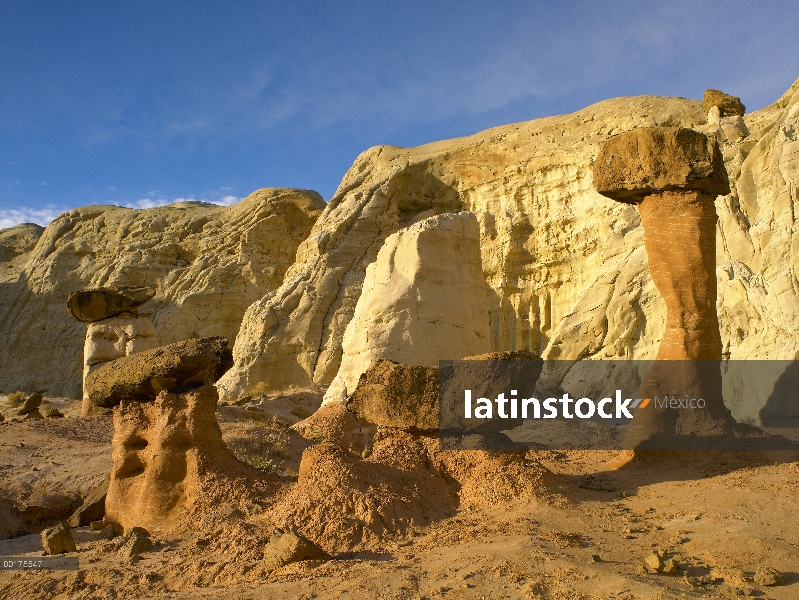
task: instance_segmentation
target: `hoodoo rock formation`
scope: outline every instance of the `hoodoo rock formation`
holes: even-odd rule
[[[343,403],[355,389],[362,374],[380,358],[409,365],[433,367],[441,360],[456,359],[490,350],[488,310],[485,285],[481,267],[479,225],[474,214],[464,212],[429,217],[388,237],[373,263],[367,268],[363,288],[352,318],[343,337],[341,366],[325,397],[325,403],[336,402]]]
[[[439,378],[438,367],[413,366],[382,359],[376,362],[361,376],[355,390],[348,396],[347,408],[366,421],[376,425],[416,431],[436,431],[439,427]]]
[[[602,146],[594,166],[594,183],[599,193],[612,199],[637,205],[644,229],[649,268],[653,280],[663,297],[667,308],[666,327],[656,358],[662,360],[720,360],[722,350],[716,306],[717,297],[716,274],[716,221],[715,196],[730,193],[729,184],[719,148],[715,140],[693,130],[667,127],[637,129],[610,139]]]
[[[716,217],[715,196],[730,193],[729,183],[716,140],[696,131],[678,128],[663,127],[637,129],[609,139],[601,148],[594,167],[594,184],[600,193],[615,200],[635,204],[642,218],[650,273],[667,306],[666,327],[654,364],[644,378],[639,393],[642,398],[664,396],[704,399],[702,410],[680,411],[650,407],[636,411],[628,435],[627,444],[669,444],[669,435],[696,436],[720,435],[736,425],[723,401],[720,365],[722,346],[717,313],[716,250]]]
[[[154,402],[123,401],[114,411],[113,466],[106,496],[106,520],[120,525],[126,530],[135,527],[143,527],[151,532],[162,532],[182,528],[191,528],[191,515],[206,517],[224,506],[248,500],[253,481],[262,479],[255,470],[238,461],[224,443],[215,414],[218,396],[215,387],[206,385],[181,394],[160,393]]]
[[[148,288],[99,288],[75,292],[67,299],[67,311],[74,320],[88,323],[83,356],[83,402],[80,416],[87,416],[93,413],[93,407],[87,391],[87,376],[105,363],[138,352],[158,347],[158,337],[148,316],[138,316],[138,308],[154,297],[155,291]]]
[[[225,336],[232,340],[240,327],[242,316],[251,303],[279,287],[300,246],[325,205],[320,195],[312,191],[274,188],[259,190],[229,208],[195,201],[144,210],[107,206],[82,207],[62,214],[43,230],[37,226],[20,226],[0,232],[0,271],[5,272],[0,287],[0,385],[6,392],[38,389],[52,395],[81,397],[82,349],[86,333],[85,325],[64,317],[64,306],[71,292],[92,288],[129,286],[153,288],[157,295],[146,305],[160,343],[167,344],[193,337]]]
[[[109,362],[90,374],[87,382],[89,397],[94,405],[113,409],[113,466],[105,495],[105,519],[120,525],[127,531],[133,527],[142,527],[151,532],[191,527],[191,515],[212,514],[217,510],[251,500],[252,489],[263,477],[259,472],[238,461],[225,444],[216,417],[218,394],[213,382],[231,365],[226,338],[210,337],[188,340],[138,353]]]
[[[88,376],[104,364],[110,361],[139,352],[158,347],[158,340],[156,332],[149,317],[123,314],[119,316],[92,323],[87,326],[86,339],[84,345],[83,388],[83,402],[81,415],[86,416],[90,414],[92,405],[88,394],[87,383]]]

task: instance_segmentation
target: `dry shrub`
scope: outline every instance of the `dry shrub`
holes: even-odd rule
[[[18,407],[25,401],[26,397],[21,391],[17,391],[7,396],[6,403],[9,406],[14,408]]]
[[[267,394],[272,390],[270,385],[266,382],[260,381],[253,387],[247,391],[245,395],[253,397],[258,396],[262,396]]]
[[[288,447],[289,437],[285,427],[274,418],[271,422],[255,421],[251,420],[240,422],[222,424],[222,433],[223,439],[228,447],[238,459],[247,464],[266,473],[272,473],[278,462],[288,457]]]
[[[51,404],[47,403],[43,403],[40,407],[40,411],[42,415],[48,418],[52,418],[63,417],[63,413],[56,407]]]

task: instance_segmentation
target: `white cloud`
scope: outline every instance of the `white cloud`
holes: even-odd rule
[[[231,195],[227,195],[223,197],[214,199],[186,197],[180,197],[169,200],[164,198],[156,199],[148,198],[144,198],[137,201],[122,204],[122,206],[135,209],[146,209],[164,206],[182,202],[202,202],[225,206],[229,206],[238,202],[241,198]]]
[[[36,223],[45,227],[48,224],[64,211],[64,210],[55,207],[50,206],[40,209],[25,208],[17,209],[0,209],[0,229],[12,227],[21,223]]]
[[[63,207],[50,206],[36,209],[32,208],[6,209],[0,208],[0,229],[12,227],[19,224],[32,222],[43,226],[47,225],[61,214],[71,209]],[[198,199],[191,197],[180,197],[172,199],[160,198],[161,199],[144,198],[136,201],[119,204],[122,206],[139,210],[165,206],[181,202],[204,202],[224,206],[231,206],[242,199],[233,195],[226,195],[212,199]],[[212,192],[211,196],[219,195]]]
[[[136,209],[148,209],[163,206],[186,200],[182,198],[173,200],[144,198],[137,201],[122,204],[124,207]]]

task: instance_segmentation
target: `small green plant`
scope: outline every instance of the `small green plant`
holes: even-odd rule
[[[6,404],[9,406],[15,408],[20,406],[24,402],[25,398],[25,394],[19,391],[7,395]]]
[[[268,459],[262,456],[250,456],[245,458],[245,462],[251,466],[265,473],[270,473],[274,470],[275,466],[272,459]]]
[[[289,436],[285,426],[276,419],[269,421],[257,421],[251,420],[235,423],[226,423],[222,425],[223,438],[227,446],[239,460],[265,473],[269,473],[275,470],[281,462],[289,456]]]

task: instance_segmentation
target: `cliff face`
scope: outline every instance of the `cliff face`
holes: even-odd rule
[[[199,203],[183,203],[144,211],[110,206],[83,207],[61,215],[46,228],[32,250],[28,249],[24,268],[0,283],[0,390],[43,390],[52,395],[80,396],[82,355],[86,325],[72,320],[65,311],[68,293],[88,287],[109,286],[147,286],[158,290],[155,298],[141,307],[141,312],[150,314],[162,345],[192,337],[219,335],[234,339],[247,306],[280,285],[301,241],[306,238],[325,203],[316,192],[286,189],[263,189],[229,208]]]
[[[649,276],[643,232],[637,210],[600,196],[592,186],[592,163],[604,139],[636,127],[664,125],[711,129],[701,101],[645,96],[607,100],[572,114],[495,128],[475,135],[409,149],[384,146],[370,149],[357,159],[300,250],[281,287],[252,305],[246,312],[234,349],[235,367],[218,383],[223,394],[236,396],[262,379],[275,386],[331,382],[339,367],[343,333],[354,312],[366,271],[388,235],[432,214],[465,210],[477,214],[481,231],[481,248],[493,350],[527,349],[551,358],[654,358],[665,327],[665,305]],[[794,358],[796,339],[783,335],[795,322],[797,294],[796,271],[798,239],[793,232],[796,196],[794,141],[797,117],[795,85],[783,100],[744,119],[752,134],[724,140],[722,146],[734,193],[716,200],[719,217],[719,314],[725,350],[734,358]],[[776,224],[780,233],[768,232]]]
[[[248,308],[234,350],[235,367],[219,382],[223,393],[234,396],[263,378],[277,385],[312,382],[329,384],[339,368],[343,333],[353,313],[368,264],[374,261],[387,235],[435,213],[465,210],[476,214],[480,225],[482,262],[488,300],[492,350],[520,349],[574,356],[607,352],[617,355],[641,356],[653,352],[663,325],[664,306],[648,276],[639,219],[634,207],[620,206],[593,191],[590,167],[602,141],[616,133],[644,125],[698,126],[706,120],[701,102],[679,99],[642,97],[607,100],[573,114],[500,127],[469,137],[439,142],[415,148],[376,147],[359,156],[302,247],[282,287]]]
[[[192,336],[223,335],[235,340],[235,367],[218,383],[221,394],[236,397],[263,380],[273,387],[331,383],[340,366],[344,331],[353,316],[367,269],[390,234],[436,214],[468,211],[477,214],[492,350],[529,350],[550,358],[654,358],[665,327],[665,305],[650,277],[638,210],[598,195],[592,183],[592,165],[604,139],[643,126],[681,126],[717,133],[733,191],[716,199],[718,311],[725,357],[793,359],[799,349],[797,336],[799,245],[796,223],[799,169],[799,80],[778,102],[741,119],[706,112],[701,101],[650,96],[610,99],[571,114],[499,127],[471,136],[408,149],[380,146],[364,152],[345,175],[334,198],[325,206],[318,194],[293,190],[261,190],[230,209],[192,204],[140,211],[111,207],[89,207],[70,211],[52,223],[31,250],[37,232],[21,226],[0,233],[0,387],[78,395],[84,326],[68,319],[63,308],[68,292],[94,285],[148,285],[159,292],[146,306],[163,345]]]
[[[0,230],[0,285],[16,281],[23,269],[31,252],[44,231],[44,227],[31,223],[24,223],[13,227]]]
[[[745,117],[751,135],[737,144],[726,145],[725,156],[731,179],[735,181],[732,195],[716,200],[719,217],[718,238],[718,258],[719,308],[722,339],[731,358],[799,359],[799,207],[799,79],[780,99],[770,106]]]

